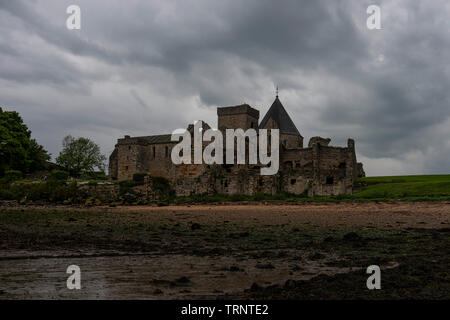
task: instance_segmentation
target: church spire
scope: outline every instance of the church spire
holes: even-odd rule
[[[276,87],[276,98],[278,98],[278,93],[279,89],[278,88],[278,84]]]
[[[266,126],[270,119],[271,119],[276,123],[279,130],[281,134],[288,134],[292,135],[301,136],[301,135],[292,120],[283,106],[281,102],[278,97],[278,89],[277,87],[276,98],[273,103],[262,120],[259,126],[260,129],[266,129]]]

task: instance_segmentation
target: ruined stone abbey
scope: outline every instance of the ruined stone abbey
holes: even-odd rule
[[[127,180],[132,179],[133,174],[144,172],[154,177],[164,177],[170,182],[177,195],[181,195],[213,193],[254,195],[259,193],[272,194],[283,192],[312,196],[316,195],[320,196],[346,194],[352,193],[353,184],[356,177],[364,175],[361,163],[357,163],[354,140],[348,138],[347,147],[328,146],[330,139],[315,137],[311,138],[307,147],[304,147],[303,138],[277,96],[264,118],[259,123],[259,111],[246,104],[235,106],[217,108],[218,120],[218,129],[223,132],[227,129],[279,129],[280,148],[279,153],[280,166],[277,174],[268,176],[260,175],[260,164],[221,165],[193,164],[173,164],[171,160],[171,150],[179,142],[171,141],[171,134],[136,137],[126,136],[118,140],[114,150],[109,159],[109,175],[112,180]],[[190,124],[187,129],[193,135],[194,126]],[[204,124],[204,130],[209,128],[208,124]]]

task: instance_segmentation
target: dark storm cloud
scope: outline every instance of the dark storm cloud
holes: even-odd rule
[[[67,33],[67,29],[61,28],[64,24],[64,19],[58,19],[61,24],[59,25],[52,25],[41,15],[35,11],[36,3],[32,5],[23,1],[12,1],[2,0],[0,3],[0,9],[14,17],[20,20],[27,32],[31,34],[36,34],[49,43],[57,46],[77,55],[91,55],[114,60],[121,60],[113,53],[108,51],[95,43]],[[43,7],[46,3],[50,3],[53,1],[41,1]],[[62,14],[59,18],[66,18]]]
[[[59,142],[65,134],[88,135],[99,142],[106,153],[112,150],[116,138],[124,134],[144,135],[169,132],[196,119],[203,119],[215,126],[215,107],[246,102],[260,109],[262,116],[272,102],[275,85],[279,85],[281,99],[304,136],[320,135],[332,137],[334,142],[342,144],[351,136],[357,140],[357,152],[366,163],[366,171],[370,174],[448,172],[450,151],[447,126],[450,116],[449,100],[450,74],[449,6],[445,0],[425,1],[381,1],[383,29],[371,31],[366,28],[366,9],[373,1],[339,0],[334,1],[262,0],[236,1],[99,1],[77,0],[82,12],[82,30],[70,31],[65,28],[66,8],[73,2],[50,0],[22,1],[0,1],[0,103],[21,112],[43,144],[56,155],[59,149]]]
[[[443,133],[432,129],[437,125],[445,122],[450,116],[450,100],[448,90],[450,83],[449,63],[450,45],[448,18],[448,5],[438,1],[406,3],[402,10],[407,11],[408,19],[396,21],[393,11],[390,15],[393,20],[385,21],[382,33],[382,41],[377,48],[387,60],[378,67],[373,67],[373,72],[354,74],[355,78],[369,93],[367,104],[360,106],[365,112],[355,112],[351,102],[337,102],[330,105],[320,118],[325,122],[336,122],[344,124],[350,122],[363,124],[362,130],[358,133],[363,147],[359,150],[369,157],[401,157],[405,152],[419,150],[425,152],[428,147],[439,149],[442,142],[448,139]],[[444,172],[450,170],[448,162],[441,161],[442,167],[437,171]],[[431,168],[431,162],[436,159],[430,159],[430,172],[436,171],[437,167]]]

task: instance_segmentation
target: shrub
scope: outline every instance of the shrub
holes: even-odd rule
[[[230,196],[230,200],[233,201],[243,201],[247,200],[247,197],[245,195],[241,194],[234,194]]]
[[[119,182],[119,186],[124,188],[131,188],[135,186],[139,185],[139,184],[132,180],[122,180],[120,181]]]
[[[47,200],[54,202],[61,202],[68,199],[77,197],[77,192],[78,190],[76,182],[73,182],[68,185],[64,184],[65,185],[53,184],[52,182],[48,182],[46,187],[48,188],[49,195],[49,199]]]
[[[253,198],[254,201],[261,201],[266,200],[268,199],[267,195],[266,195],[262,193],[258,193],[254,195]]]
[[[129,193],[133,194],[135,193],[132,188],[135,186],[139,185],[139,183],[135,181],[131,180],[123,180],[119,182],[119,194],[122,195]]]
[[[0,199],[3,200],[18,200],[19,198],[14,192],[13,190],[5,188],[0,188]]]
[[[146,173],[140,172],[142,173],[134,173],[132,179],[133,181],[138,182],[144,182],[144,178],[149,175]]]
[[[94,179],[99,180],[107,180],[108,178],[108,176],[104,173],[95,173],[94,175]]]
[[[56,169],[51,172],[51,177],[53,180],[62,181],[66,181],[69,177],[69,173],[67,171],[59,170]]]
[[[0,198],[6,200],[18,200],[25,198],[33,201],[40,200],[54,202],[61,202],[65,200],[76,198],[78,191],[76,181],[69,184],[61,183],[55,180],[45,182],[24,184],[13,184],[7,189],[0,190]]]
[[[19,180],[22,178],[22,172],[18,170],[8,170],[4,172],[6,173],[5,174],[4,178],[6,182],[11,182]]]
[[[80,176],[82,179],[91,180],[106,180],[108,179],[107,175],[103,172],[89,172],[91,173],[87,173]]]
[[[152,186],[154,190],[158,190],[164,192],[166,192],[170,190],[170,183],[166,178],[162,177],[153,177],[152,180]]]
[[[209,198],[208,198],[207,194],[202,194],[192,193],[187,197],[184,199],[189,203],[208,202]]]
[[[171,187],[170,183],[166,178],[160,177],[152,177],[152,187],[154,192],[159,194],[159,195],[161,199],[170,200],[175,198],[175,192]]]

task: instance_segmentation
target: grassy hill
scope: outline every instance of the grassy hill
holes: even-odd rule
[[[359,178],[356,183],[357,191],[350,197],[357,199],[410,199],[423,198],[424,200],[429,199],[450,199],[450,175],[411,175],[409,176],[392,176]]]

